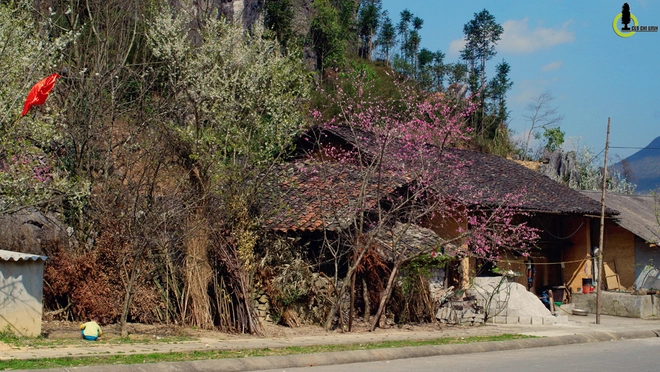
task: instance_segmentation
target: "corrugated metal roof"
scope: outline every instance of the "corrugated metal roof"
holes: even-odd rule
[[[19,261],[23,260],[27,261],[30,260],[34,261],[41,260],[46,260],[47,256],[36,255],[10,251],[4,250],[0,250],[0,260],[7,261]]]

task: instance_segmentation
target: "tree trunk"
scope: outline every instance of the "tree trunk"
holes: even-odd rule
[[[419,277],[423,292],[424,296],[425,305],[427,309],[431,323],[435,323],[436,321],[434,310],[433,303],[431,300],[428,286],[425,284],[422,276],[420,273]]]
[[[348,327],[348,331],[351,332],[352,328],[354,313],[355,291],[355,286],[356,276],[355,272],[354,272],[351,278],[350,300],[349,314]]]
[[[135,261],[134,265],[131,271],[126,287],[126,291],[125,296],[120,322],[121,337],[124,338],[128,337],[127,322],[127,317],[129,312],[130,306],[132,299],[132,294],[133,288],[136,278]]]
[[[368,243],[360,250],[358,249],[355,251],[360,252],[354,262],[352,266],[349,266],[346,276],[345,276],[341,287],[339,291],[337,291],[337,300],[335,304],[331,307],[325,325],[325,330],[329,330],[331,328],[334,318],[339,310],[339,318],[341,322],[341,300],[346,290],[349,285],[349,280],[353,277],[354,273],[361,262],[368,249]],[[337,275],[337,272],[334,273]]]
[[[334,318],[340,310],[341,303],[341,299],[345,290],[346,284],[347,283],[343,282],[341,287],[336,293],[337,298],[335,303],[331,307],[324,327],[326,331],[330,329],[334,320]]]
[[[366,279],[362,278],[364,305],[365,303],[364,310],[364,320],[365,322],[369,322],[370,318],[370,307],[369,294]]]
[[[378,325],[379,321],[381,317],[385,311],[386,305],[391,295],[393,289],[394,281],[398,272],[399,263],[396,263],[393,268],[388,281],[386,289],[382,293],[378,309],[375,315],[370,328],[371,331],[374,331]]]
[[[127,290],[125,297],[124,304],[121,316],[120,323],[121,337],[123,338],[127,338],[128,336],[127,323],[127,316],[129,309],[131,296],[129,292],[129,290]]]
[[[332,306],[328,315],[328,318],[326,319],[325,330],[329,330],[331,327],[335,317],[338,312],[341,319],[341,300],[344,294],[349,283],[348,279],[352,277],[354,270],[355,272],[355,267],[349,267],[348,273],[345,277],[341,287],[337,292],[336,290],[337,298],[336,303]]]

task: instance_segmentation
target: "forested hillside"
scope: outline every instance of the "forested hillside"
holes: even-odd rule
[[[253,284],[258,272],[266,272],[260,247],[265,241],[263,222],[276,211],[263,205],[264,196],[274,194],[267,177],[295,151],[294,141],[314,124],[314,113],[330,120],[339,112],[334,96],[343,86],[349,94],[357,79],[369,80],[370,93],[382,100],[401,98],[401,86],[418,103],[435,96],[472,108],[465,111],[466,137],[461,146],[504,155],[514,152],[508,135],[506,95],[513,85],[509,78],[510,66],[504,61],[495,61],[496,45],[503,30],[489,11],[475,9],[474,19],[465,19],[466,46],[459,61],[447,61],[443,52],[426,49],[418,31],[429,21],[407,11],[395,16],[385,13],[378,0],[283,0],[211,2],[122,1],[11,0],[0,3],[0,212],[7,215],[26,208],[54,215],[69,237],[68,242],[44,242],[44,253],[51,257],[46,267],[45,306],[75,320],[96,316],[105,321],[171,322],[236,332],[260,332],[253,306]],[[34,83],[54,73],[60,74],[46,102],[21,115],[26,95]],[[485,74],[495,64],[495,76]]]

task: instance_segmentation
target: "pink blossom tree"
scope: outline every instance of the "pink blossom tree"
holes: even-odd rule
[[[307,170],[326,178],[319,192],[321,203],[330,195],[346,197],[350,210],[342,209],[340,214],[327,212],[324,217],[325,227],[341,221],[343,225],[336,241],[326,241],[327,245],[349,242],[350,251],[347,271],[336,291],[336,298],[326,322],[326,328],[330,328],[341,309],[342,298],[350,294],[349,331],[352,319],[356,272],[371,248],[376,247],[389,262],[391,270],[380,296],[378,308],[370,326],[372,330],[376,328],[391,296],[401,267],[416,257],[439,254],[442,247],[457,247],[450,254],[456,257],[472,256],[492,260],[505,248],[525,254],[537,237],[534,229],[519,221],[521,200],[524,190],[518,195],[508,194],[503,198],[491,198],[482,190],[459,180],[470,163],[462,159],[456,148],[464,147],[471,137],[471,129],[466,126],[466,119],[475,109],[470,100],[456,100],[440,94],[424,94],[414,90],[404,83],[397,83],[399,99],[386,99],[376,96],[370,82],[359,75],[351,79],[352,86],[336,85],[334,93],[327,95],[334,107],[327,109],[330,115],[315,111],[312,115],[317,124],[315,156],[311,157]],[[441,232],[435,245],[420,246],[404,243],[420,225]],[[354,177],[341,177],[327,170],[335,168],[340,163],[345,172],[350,172]]]

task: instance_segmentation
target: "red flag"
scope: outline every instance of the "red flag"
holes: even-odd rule
[[[33,105],[42,105],[46,100],[49,94],[53,88],[56,81],[56,79],[60,77],[60,75],[56,73],[51,75],[40,81],[33,86],[28,95],[24,104],[24,108],[21,116],[25,116]]]

